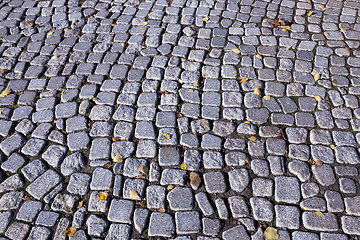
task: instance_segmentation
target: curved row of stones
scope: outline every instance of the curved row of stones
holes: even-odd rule
[[[66,239],[64,231],[73,225],[78,231],[69,239],[146,239],[157,237],[181,240],[192,239],[205,240],[262,239],[265,226],[278,228],[279,239],[336,240],[355,239],[360,233],[359,165],[360,115],[358,96],[360,92],[360,63],[359,59],[360,3],[356,1],[315,0],[311,1],[267,0],[196,1],[192,0],[157,1],[63,0],[45,1],[13,0],[0,2],[0,70],[0,92],[9,88],[12,93],[0,97],[0,239]],[[291,31],[270,24],[276,17],[292,21]],[[197,172],[203,180],[199,187],[190,183],[190,172]],[[124,161],[115,164],[111,159],[119,154]],[[314,69],[322,75],[317,82],[312,75]],[[110,196],[101,200],[98,195],[107,192]],[[140,170],[143,165],[149,169],[148,173]]]

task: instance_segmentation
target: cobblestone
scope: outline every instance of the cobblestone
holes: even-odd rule
[[[21,1],[16,0],[1,2],[0,19],[0,229],[1,239],[66,239],[65,231],[72,225],[78,230],[68,239],[141,239],[158,238],[211,240],[253,239],[264,238],[264,224],[274,227],[282,240],[356,239],[360,234],[358,189],[359,171],[360,115],[359,106],[360,82],[358,4],[355,0],[333,1],[246,0],[222,2],[209,0],[107,1]]]

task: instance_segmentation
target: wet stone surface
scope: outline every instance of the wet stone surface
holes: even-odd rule
[[[266,226],[276,227],[280,240],[356,240],[360,238],[359,166],[360,120],[359,100],[360,90],[360,2],[356,0],[139,0],[56,0],[52,1],[0,0],[0,239],[105,239],[109,240],[152,239],[203,240],[266,239]],[[63,232],[70,227],[77,230],[73,237]]]

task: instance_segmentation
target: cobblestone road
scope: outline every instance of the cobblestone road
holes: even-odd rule
[[[359,179],[360,110],[359,106],[360,84],[360,0],[232,0],[226,1],[200,0],[128,0],[56,0],[50,1],[2,0],[0,7],[0,239],[101,239],[114,240],[118,239],[241,240],[269,238],[283,240],[354,240],[360,237],[360,192]]]

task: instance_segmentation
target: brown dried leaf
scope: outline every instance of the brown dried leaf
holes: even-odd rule
[[[198,173],[192,172],[190,172],[190,184],[193,189],[198,189],[201,183],[201,179]]]
[[[147,167],[143,165],[139,167],[139,171],[145,175],[149,174],[148,173],[148,167]]]

